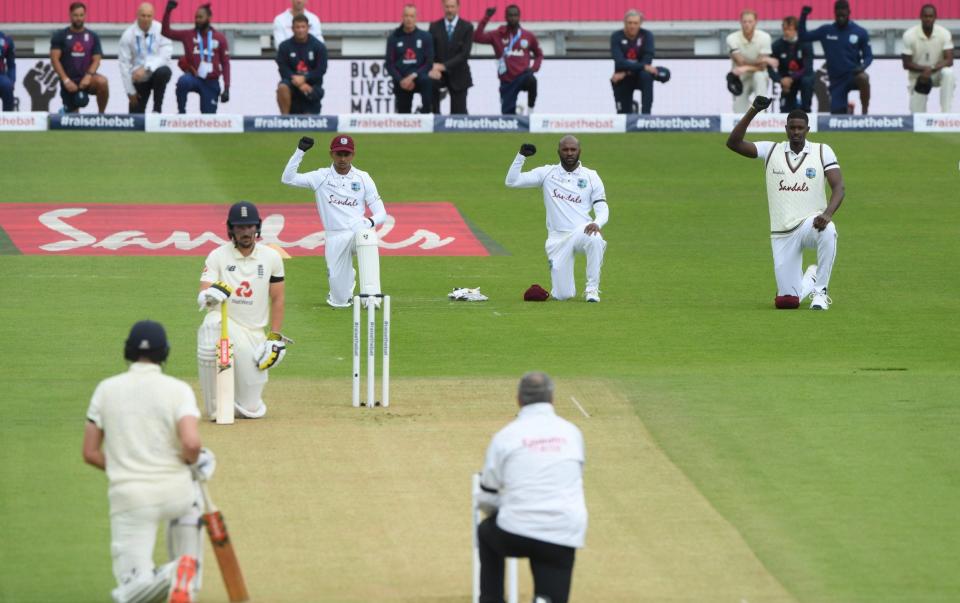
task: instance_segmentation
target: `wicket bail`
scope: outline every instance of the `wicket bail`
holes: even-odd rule
[[[352,401],[353,407],[365,406],[371,408],[379,405],[389,407],[389,379],[391,299],[389,295],[377,294],[362,294],[353,297],[353,368]],[[383,338],[382,342],[381,401],[376,400],[375,395],[376,322],[376,298],[382,299],[383,307],[382,328]],[[363,302],[367,308],[367,393],[365,402],[361,404],[360,398],[361,306]]]

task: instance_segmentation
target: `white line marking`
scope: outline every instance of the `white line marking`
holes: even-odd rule
[[[585,417],[590,418],[591,416],[578,401],[575,397],[571,396],[571,399],[576,406]]]

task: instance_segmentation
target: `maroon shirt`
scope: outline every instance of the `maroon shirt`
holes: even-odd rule
[[[196,28],[185,30],[173,30],[170,26],[170,12],[165,12],[162,19],[162,27],[161,34],[169,39],[179,41],[183,44],[185,56],[180,60],[180,67],[186,71],[192,71],[192,75],[197,75],[197,71],[202,60],[212,61],[213,69],[206,79],[217,80],[222,74],[225,89],[230,88],[230,66],[228,45],[226,37],[211,26],[207,30],[212,33],[208,36],[207,31],[200,33]],[[203,55],[198,45],[198,41],[202,45]]]
[[[500,75],[501,82],[511,82],[527,70],[538,71],[541,65],[543,54],[535,35],[521,27],[519,38],[511,47],[510,43],[516,33],[509,33],[506,25],[500,26],[495,32],[485,32],[485,27],[489,21],[489,17],[484,17],[478,24],[473,38],[474,42],[493,45],[495,56],[499,59],[504,56],[505,50],[510,46],[505,58],[506,72]],[[533,63],[531,67],[531,57],[533,57]]]
[[[57,49],[61,50],[60,62],[67,76],[73,81],[78,82],[86,75],[95,55],[102,55],[100,40],[96,33],[86,29],[76,32],[68,27],[55,33],[51,40],[51,49]]]

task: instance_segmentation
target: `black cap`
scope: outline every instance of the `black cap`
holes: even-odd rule
[[[160,323],[148,320],[143,320],[134,324],[125,343],[124,356],[126,360],[133,362],[145,357],[157,363],[165,361],[169,353],[169,346],[164,328]]]

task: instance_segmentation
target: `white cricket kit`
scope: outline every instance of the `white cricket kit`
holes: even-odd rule
[[[754,63],[762,56],[772,56],[772,37],[766,32],[755,28],[752,38],[748,40],[741,29],[727,35],[726,42],[728,51],[731,55],[738,54],[749,63]],[[751,97],[757,95],[767,95],[769,86],[769,79],[766,68],[757,71],[749,72],[739,76],[743,85],[743,91],[741,95],[734,97],[733,111],[740,113],[746,112],[750,104]],[[737,67],[736,63],[731,59],[732,67]]]
[[[202,504],[199,491],[182,456],[177,427],[182,418],[200,416],[192,389],[184,382],[163,374],[159,365],[147,362],[133,362],[127,372],[101,381],[93,394],[86,417],[103,431],[111,517],[111,545],[114,575],[119,586],[114,592],[115,600],[134,601],[144,592],[164,587],[163,580],[154,580],[153,552],[158,524],[168,521],[168,538],[172,560],[185,553],[199,559],[202,555],[200,524]],[[199,590],[199,580],[193,588]]]
[[[144,32],[136,22],[126,29],[120,39],[118,47],[118,60],[121,78],[127,96],[137,93],[131,76],[134,70],[141,67],[152,72],[164,66],[169,66],[172,56],[173,48],[171,40],[161,35],[161,22],[154,21],[148,31]]]
[[[266,410],[261,397],[263,389],[268,379],[268,371],[260,371],[253,356],[256,348],[267,339],[264,330],[268,327],[270,316],[270,284],[284,281],[284,268],[282,258],[276,250],[258,242],[249,256],[244,257],[231,241],[215,249],[207,257],[200,278],[201,282],[223,281],[234,289],[228,300],[228,332],[235,354],[235,393],[237,409],[242,415],[252,418],[262,417]],[[215,392],[215,368],[220,330],[220,307],[209,308],[198,332],[198,363],[207,417],[214,416],[216,407]]]
[[[910,56],[913,63],[924,66],[934,66],[942,59],[946,50],[952,50],[954,45],[950,31],[942,26],[934,24],[930,38],[923,33],[922,26],[918,24],[905,32],[902,39],[903,45],[902,54]],[[951,113],[956,79],[952,67],[947,66],[931,75],[932,85],[940,88],[941,113]],[[912,113],[926,112],[928,95],[916,93],[914,87],[921,73],[908,71],[908,83],[910,98],[910,109]]]
[[[298,170],[305,153],[297,148],[282,174],[282,182],[287,185],[311,189],[315,192],[316,205],[324,226],[325,238],[325,257],[327,264],[330,293],[329,299],[337,305],[348,305],[352,299],[355,281],[352,257],[355,252],[354,234],[361,230],[371,228],[370,220],[365,217],[368,207],[374,227],[383,223],[386,218],[386,212],[376,186],[367,173],[354,167],[345,175],[338,174],[332,166],[301,174]]]
[[[588,517],[584,496],[582,475],[585,458],[583,437],[579,429],[572,423],[556,415],[553,404],[545,402],[522,406],[516,419],[495,434],[487,450],[480,486],[485,490],[496,490],[498,503],[497,525],[507,532],[562,546],[579,547],[584,546]]]
[[[813,228],[813,220],[827,208],[826,189],[826,171],[840,168],[835,154],[829,145],[807,142],[799,154],[793,152],[788,141],[778,143],[763,141],[755,143],[759,160],[764,161],[773,254],[779,295],[791,295],[800,297],[802,276],[802,251],[806,248],[816,248],[818,257],[816,286],[818,290],[828,286],[836,253],[837,230],[832,220],[822,232]]]
[[[274,20],[273,25],[273,30],[274,48],[277,50],[282,42],[293,37],[292,25],[293,21],[293,15],[289,9],[279,14]],[[307,17],[309,26],[309,33],[321,42],[325,42],[321,29],[321,23],[319,18],[316,14],[304,9],[303,14]]]
[[[551,270],[552,286],[551,295],[558,300],[567,299],[577,295],[573,272],[575,253],[584,253],[587,258],[585,290],[599,290],[600,275],[606,243],[601,234],[587,235],[583,229],[592,222],[601,228],[608,222],[609,213],[604,186],[597,172],[579,164],[572,172],[568,172],[559,164],[539,167],[527,172],[522,172],[526,157],[518,153],[510,167],[505,182],[510,188],[527,188],[542,187],[545,208],[548,237],[545,247]]]

